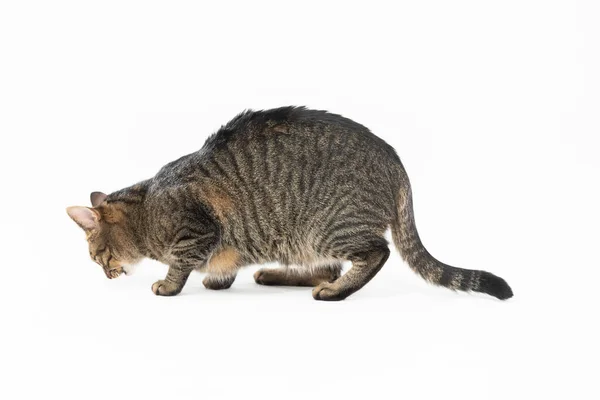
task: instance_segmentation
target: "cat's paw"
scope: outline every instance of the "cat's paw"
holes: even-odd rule
[[[176,284],[165,280],[159,280],[152,285],[152,290],[155,295],[168,296],[172,296],[176,295],[180,293],[183,288]]]
[[[341,292],[336,286],[337,285],[327,282],[322,282],[317,286],[313,289],[312,293],[314,300],[333,301],[339,301],[345,299],[345,296]]]
[[[255,272],[254,279],[257,284],[264,285],[276,285],[280,283],[281,278],[273,271],[264,268]]]
[[[257,271],[256,271],[253,276],[256,283],[259,284],[264,284],[262,280],[262,276],[264,272],[262,269]]]
[[[229,289],[232,285],[236,277],[227,277],[215,276],[207,275],[203,280],[203,285],[208,289],[214,290],[218,290]]]

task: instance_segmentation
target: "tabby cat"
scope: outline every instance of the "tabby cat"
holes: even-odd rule
[[[316,300],[342,300],[361,288],[376,275],[388,258],[389,250],[384,235],[390,225],[394,243],[409,266],[429,282],[455,290],[482,292],[504,300],[513,296],[512,290],[504,280],[488,272],[456,268],[438,261],[425,249],[416,230],[409,179],[394,149],[363,126],[339,115],[300,107],[284,107],[265,111],[244,111],[208,138],[201,149],[166,165],[152,178],[108,195],[98,192],[91,193],[92,207],[68,207],[68,215],[86,232],[91,258],[102,266],[107,277],[114,278],[129,272],[129,266],[147,257],[169,265],[167,276],[151,285],[155,295],[171,296],[180,293],[192,271],[198,269],[207,273],[203,283],[209,289],[228,289],[233,283],[239,269],[245,265],[278,262],[282,267],[257,271],[253,278],[260,285],[313,286],[312,295]],[[342,276],[342,261],[351,261],[352,267]]]

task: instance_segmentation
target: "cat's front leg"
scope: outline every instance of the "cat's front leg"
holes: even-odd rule
[[[207,275],[203,281],[203,285],[208,289],[214,290],[218,290],[229,289],[232,285],[236,277],[235,273],[230,275]]]
[[[208,289],[215,290],[229,289],[235,280],[238,270],[244,263],[240,254],[236,249],[229,247],[225,247],[216,250],[210,256],[206,270],[208,274],[203,281],[204,286]]]
[[[194,268],[193,266],[181,265],[170,265],[166,278],[163,280],[159,280],[152,285],[152,290],[155,295],[168,296],[173,296],[179,294],[183,288],[191,272]]]
[[[152,286],[152,290],[156,295],[167,296],[173,296],[179,294],[183,288],[191,272],[196,268],[202,269],[205,265],[209,256],[214,249],[219,240],[215,224],[210,224],[207,216],[200,213],[203,210],[199,209],[196,216],[199,220],[189,219],[188,214],[185,214],[185,220],[180,220],[175,226],[179,228],[175,230],[173,242],[169,254],[164,261],[169,264],[169,268],[166,278],[155,282]],[[169,236],[169,231],[164,235]],[[180,214],[179,218],[184,218]]]

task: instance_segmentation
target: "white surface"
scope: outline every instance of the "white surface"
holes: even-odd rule
[[[0,233],[2,264],[0,360],[3,399],[61,398],[66,399],[243,399],[369,398],[376,399],[597,399],[599,343],[597,288],[598,278],[600,83],[600,8],[595,1],[518,1],[451,1],[330,3],[322,2],[190,2],[3,2],[0,6],[0,154],[2,183]],[[146,261],[135,276],[109,281],[88,256],[84,236],[63,210],[69,205],[86,205],[91,190],[113,191],[153,175],[163,164],[200,147],[207,136],[244,108],[267,108],[292,104],[328,109],[363,123],[397,149],[412,180],[417,224],[425,244],[437,258],[460,267],[486,269],[507,279],[516,295],[507,302],[430,287],[412,273],[395,252],[384,268],[367,287],[346,301],[332,304],[313,301],[309,289],[258,287],[251,278],[254,267],[242,272],[231,290],[213,293],[202,288],[200,274],[194,275],[178,298],[153,296],[149,286],[166,273],[166,267]]]

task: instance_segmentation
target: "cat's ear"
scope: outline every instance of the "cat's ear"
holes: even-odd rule
[[[107,195],[101,192],[92,192],[90,195],[90,200],[93,207],[96,207],[102,203],[107,197]]]
[[[97,228],[99,224],[100,218],[99,212],[88,207],[74,206],[67,208],[67,212],[70,217],[83,229],[87,231]]]

